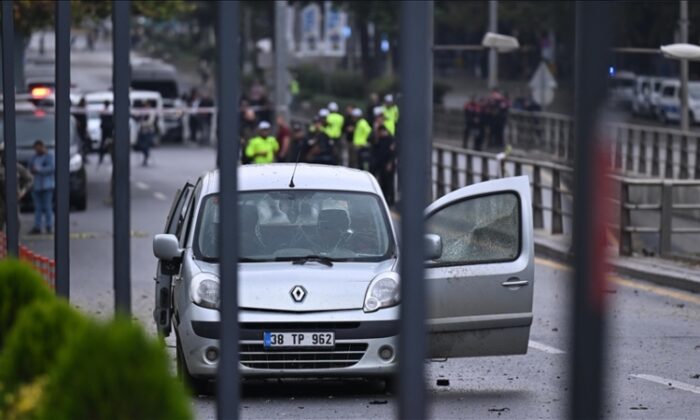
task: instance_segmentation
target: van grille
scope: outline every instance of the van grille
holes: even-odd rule
[[[361,360],[369,346],[365,343],[337,343],[333,349],[294,349],[266,350],[262,344],[240,344],[240,363],[246,367],[258,369],[321,369],[344,368],[352,366]]]

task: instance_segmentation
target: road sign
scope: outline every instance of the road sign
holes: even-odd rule
[[[544,107],[544,106],[550,105],[554,98],[554,90],[558,87],[557,83],[545,62],[541,62],[529,83],[533,100],[538,104]]]

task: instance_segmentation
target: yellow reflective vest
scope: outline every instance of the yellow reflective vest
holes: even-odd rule
[[[386,121],[392,121],[394,126],[398,123],[399,117],[399,109],[397,105],[393,105],[389,107],[383,107],[383,114]]]
[[[329,114],[326,118],[327,126],[325,131],[328,136],[332,139],[339,139],[341,136],[344,123],[344,116],[336,112],[334,112]]]
[[[252,159],[252,162],[257,164],[262,163],[271,163],[275,161],[275,154],[279,149],[279,145],[275,137],[271,136],[264,138],[260,136],[256,136],[250,140],[245,150],[245,153],[247,157]]]
[[[355,123],[355,127],[353,137],[353,145],[358,148],[364,147],[368,146],[368,140],[371,133],[372,129],[368,122],[363,118],[361,118]]]

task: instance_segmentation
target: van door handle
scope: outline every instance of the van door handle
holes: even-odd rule
[[[509,287],[507,288],[514,287],[520,287],[527,286],[530,282],[526,280],[520,280],[517,278],[512,278],[502,283],[503,288],[504,287]]]

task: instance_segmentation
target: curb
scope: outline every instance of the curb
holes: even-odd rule
[[[663,286],[687,291],[695,293],[700,293],[700,276],[698,270],[685,269],[685,273],[681,268],[676,272],[667,268],[653,265],[653,261],[641,263],[633,261],[631,256],[627,258],[617,258],[610,263],[614,271],[619,274]],[[542,257],[558,261],[564,263],[572,263],[573,257],[566,245],[535,236],[535,249],[536,255]]]

